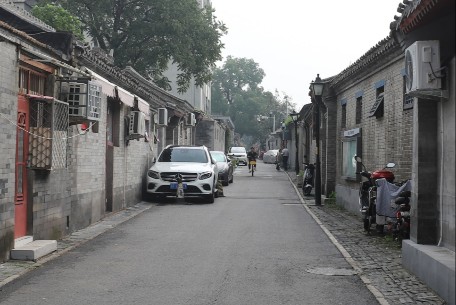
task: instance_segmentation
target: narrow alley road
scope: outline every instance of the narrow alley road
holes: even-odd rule
[[[0,294],[0,304],[17,305],[32,304],[36,305],[113,304],[201,305],[206,304],[237,305],[296,304],[378,304],[375,298],[301,204],[299,198],[285,173],[276,171],[274,166],[260,162],[255,177],[250,177],[246,167],[237,167],[233,183],[223,189],[226,197],[218,198],[214,204],[187,204],[171,201],[160,204],[150,203],[152,207],[136,217],[53,260],[4,287]]]

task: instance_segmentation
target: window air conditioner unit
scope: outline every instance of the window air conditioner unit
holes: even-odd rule
[[[158,125],[165,126],[169,125],[168,124],[168,113],[167,108],[158,108]]]
[[[417,41],[407,48],[405,52],[405,67],[406,89],[406,94],[411,94],[426,91],[440,90],[441,86],[440,71],[440,56],[439,41],[435,40],[431,41]]]
[[[130,113],[129,132],[129,136],[131,139],[135,139],[139,138],[144,137],[146,132],[145,121],[145,114],[139,111],[133,111]]]
[[[186,126],[195,126],[196,122],[195,114],[193,113],[188,113],[186,117]]]

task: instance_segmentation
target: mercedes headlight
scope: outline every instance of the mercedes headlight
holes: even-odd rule
[[[199,178],[200,180],[204,180],[209,178],[211,177],[213,173],[211,172],[203,172],[205,173],[201,173]]]
[[[154,179],[160,179],[160,174],[158,172],[151,170],[148,171],[148,176]]]

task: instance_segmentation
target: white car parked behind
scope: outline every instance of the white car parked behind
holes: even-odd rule
[[[278,154],[278,150],[268,150],[263,156],[263,161],[264,163],[268,163],[272,164],[276,162],[277,154]]]
[[[231,147],[229,151],[228,156],[237,160],[238,164],[248,165],[247,154],[246,149],[243,147]]]

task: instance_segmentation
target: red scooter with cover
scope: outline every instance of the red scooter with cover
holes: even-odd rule
[[[359,201],[360,211],[362,215],[363,225],[365,231],[370,232],[371,224],[376,224],[376,228],[378,233],[383,233],[384,224],[376,220],[376,193],[377,187],[375,181],[378,179],[385,178],[388,182],[393,183],[394,179],[394,173],[386,169],[395,167],[395,163],[388,163],[383,169],[372,172],[368,171],[362,162],[362,158],[355,155],[354,158],[357,163],[361,165],[363,171],[355,173],[364,177],[368,180],[360,182],[359,193]]]
[[[411,208],[410,203],[411,191],[402,191],[399,195],[399,197],[395,199],[395,203],[398,207],[396,214],[396,220],[393,226],[393,238],[400,241],[404,239],[410,239],[410,210]]]

